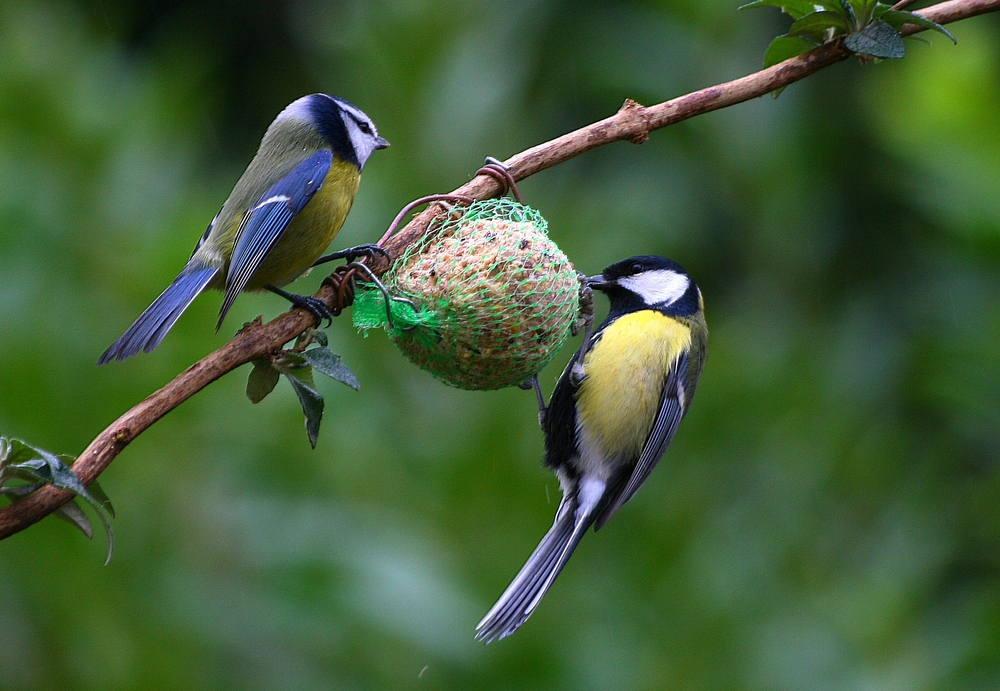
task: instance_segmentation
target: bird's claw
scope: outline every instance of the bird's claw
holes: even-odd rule
[[[538,407],[538,418],[540,427],[545,428],[545,417],[547,410],[538,375],[537,373],[530,378],[518,384],[518,387],[523,390],[535,390]]]
[[[302,296],[301,304],[293,302],[294,307],[298,307],[308,311],[317,319],[317,325],[321,326],[324,319],[328,322],[327,326],[332,325],[333,314],[325,302],[318,298],[310,296]]]
[[[375,244],[363,244],[357,246],[344,249],[319,258],[313,265],[314,267],[326,263],[343,259],[348,263],[353,263],[360,257],[365,257],[373,259],[378,255],[382,255],[388,262],[390,258],[388,251],[379,245]]]
[[[324,320],[328,321],[328,325],[332,325],[332,320],[335,315],[324,301],[313,296],[306,296],[290,293],[268,286],[271,291],[287,299],[292,305],[291,309],[300,308],[310,312],[316,319],[317,325],[321,327]]]

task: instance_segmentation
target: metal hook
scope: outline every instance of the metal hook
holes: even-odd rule
[[[442,194],[426,196],[413,201],[406,205],[396,216],[383,236],[376,244],[381,246],[393,235],[404,217],[416,207],[423,204],[438,201],[462,202],[467,205],[472,204],[475,200],[471,197],[463,195]]]
[[[501,186],[500,197],[507,192],[511,192],[519,203],[523,204],[523,200],[508,166],[492,156],[487,156],[485,160],[484,166],[477,171],[475,175],[488,175],[498,182]]]

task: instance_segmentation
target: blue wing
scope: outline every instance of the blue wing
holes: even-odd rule
[[[685,351],[675,362],[666,378],[661,396],[657,417],[637,461],[628,478],[617,485],[621,490],[609,492],[607,503],[601,510],[595,521],[595,530],[600,529],[615,512],[630,499],[649,476],[673,439],[684,413],[686,393],[683,385],[688,367],[688,355]]]
[[[239,293],[245,288],[254,273],[276,244],[295,215],[300,212],[321,186],[332,164],[332,152],[321,151],[312,155],[264,193],[246,215],[239,228],[226,280],[224,300],[220,312],[219,327]]]

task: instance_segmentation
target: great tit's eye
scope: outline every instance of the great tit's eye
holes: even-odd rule
[[[635,262],[630,265],[630,273],[635,274],[641,273],[644,269],[643,265],[639,262]]]

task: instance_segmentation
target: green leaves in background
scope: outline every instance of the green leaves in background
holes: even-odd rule
[[[940,32],[957,43],[953,35],[942,26],[915,13],[892,9],[890,4],[865,0],[821,0],[817,1],[769,0],[757,0],[739,7],[743,9],[769,6],[780,8],[794,20],[787,34],[774,38],[765,55],[764,66],[766,68],[806,52],[839,36],[844,36],[844,45],[858,56],[880,58],[902,58],[906,54],[900,30],[905,23]]]
[[[816,47],[815,43],[799,36],[783,35],[773,39],[766,52],[764,64],[765,68],[777,64],[795,56],[800,55]]]
[[[104,512],[114,517],[115,513],[109,499],[97,482],[92,482],[88,489],[69,466],[77,459],[67,455],[57,455],[20,440],[0,437],[0,494],[9,498],[13,504],[46,484],[50,484],[58,488],[72,491],[89,503],[101,519],[108,537],[108,550],[105,564],[109,563],[113,554],[114,540],[113,530]],[[74,499],[60,507],[54,514],[79,529],[91,540],[93,532],[89,519]],[[11,480],[20,480],[29,484],[7,485]]]
[[[784,12],[790,15],[793,19],[797,20],[809,14],[817,12],[817,6],[829,11],[840,11],[840,4],[835,0],[756,0],[737,8],[741,10],[762,7],[779,7]]]
[[[880,689],[983,691],[1000,686],[1000,214],[995,182],[1000,172],[1000,18],[1000,14],[964,21],[962,42],[951,51],[915,50],[878,70],[829,68],[806,80],[790,102],[753,101],[659,131],[640,147],[604,147],[525,181],[560,247],[588,274],[636,253],[664,254],[688,267],[704,292],[712,335],[711,355],[694,403],[660,468],[605,532],[589,536],[530,623],[498,647],[477,645],[470,632],[549,527],[560,491],[545,467],[533,396],[522,391],[468,392],[437,385],[378,334],[363,340],[342,323],[330,343],[367,386],[355,393],[315,379],[332,409],[323,450],[286,443],[303,432],[285,382],[280,411],[233,404],[247,380],[224,376],[134,441],[100,480],[115,497],[115,558],[110,568],[54,518],[0,543],[0,688],[23,691],[368,689],[787,690]],[[338,244],[362,244],[409,199],[463,182],[485,152],[512,152],[613,112],[624,92],[649,103],[729,79],[794,18],[732,14],[733,2],[498,3],[224,2],[181,0],[160,3],[15,0],[0,3],[0,171],[9,191],[0,199],[0,433],[71,452],[209,348],[219,296],[200,297],[160,349],[109,370],[92,367],[95,354],[170,280],[252,156],[268,123],[294,98],[317,90],[344,96],[370,114],[393,146],[370,164]],[[285,306],[264,295],[238,300],[233,324]],[[571,352],[563,352],[541,376],[548,393]],[[58,295],[64,339],[54,338],[50,301]]]
[[[324,408],[324,400],[317,390],[313,375],[314,370],[346,385],[356,390],[360,388],[357,378],[343,362],[341,357],[328,349],[328,337],[323,331],[311,331],[299,338],[293,348],[283,350],[269,358],[254,361],[247,383],[246,394],[252,403],[258,403],[272,392],[282,374],[287,378],[298,398],[304,413],[306,430],[311,446],[315,449]],[[317,347],[307,349],[311,343],[316,343]]]

